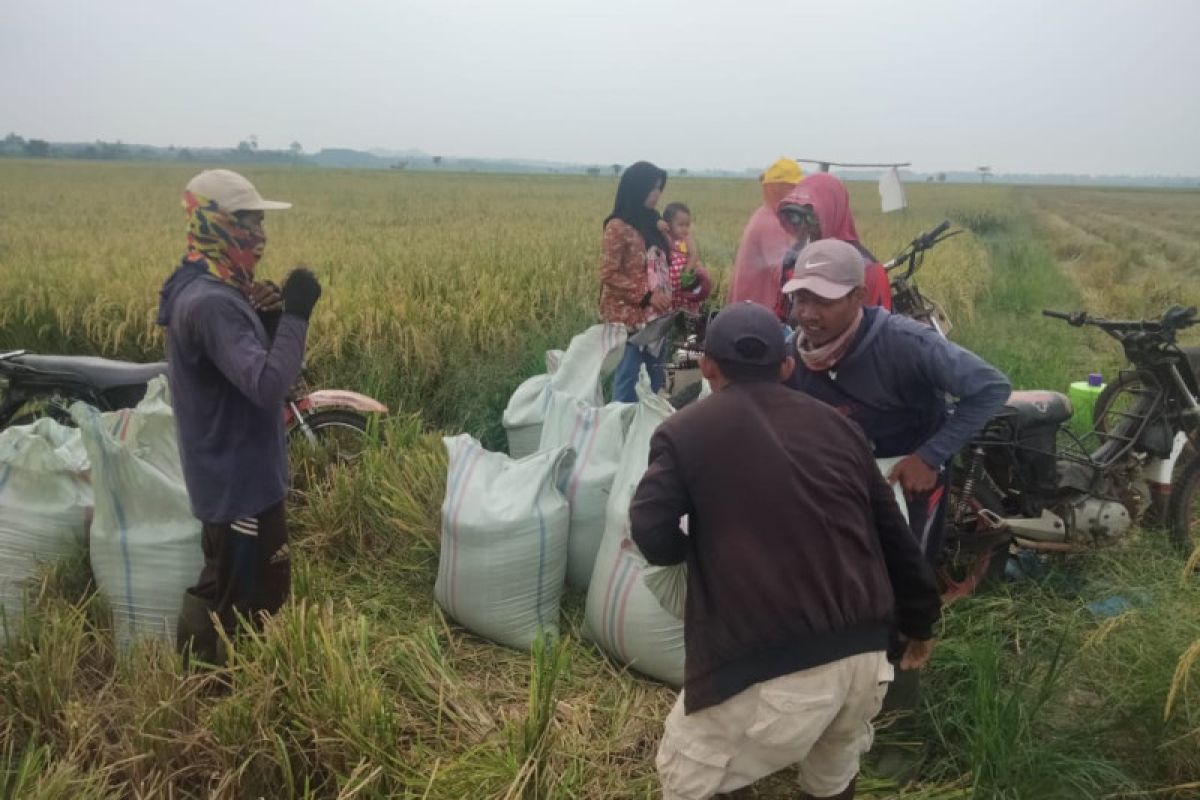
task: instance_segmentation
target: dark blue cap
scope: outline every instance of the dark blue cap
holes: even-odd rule
[[[717,360],[757,366],[770,366],[782,363],[786,357],[785,339],[782,327],[774,313],[763,306],[749,301],[744,301],[726,307],[708,324],[704,346],[706,355]]]

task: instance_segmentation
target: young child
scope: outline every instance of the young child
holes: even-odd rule
[[[672,202],[665,208],[661,226],[670,243],[669,264],[670,279],[675,308],[694,314],[699,313],[701,304],[711,293],[711,280],[706,270],[699,263],[698,252],[691,234],[691,211],[684,203]]]

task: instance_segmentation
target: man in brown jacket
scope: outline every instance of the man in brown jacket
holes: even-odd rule
[[[648,469],[631,504],[632,537],[650,564],[688,563],[685,687],[668,719],[657,760],[665,798],[697,800],[737,789],[790,765],[799,764],[801,789],[810,797],[852,798],[860,757],[872,744],[872,725],[894,671],[885,654],[893,626],[907,641],[902,667],[917,668],[929,659],[940,603],[935,581],[860,430],[831,407],[782,385],[793,369],[773,313],[748,301],[725,308],[709,325],[701,368],[715,395],[672,416],[654,433]],[[683,515],[688,515],[690,535],[679,528]]]

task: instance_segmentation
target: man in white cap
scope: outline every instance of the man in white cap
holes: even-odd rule
[[[794,276],[782,289],[793,297],[792,323],[798,326],[794,353],[798,365],[788,384],[828,403],[858,423],[874,446],[877,459],[900,457],[889,478],[899,483],[908,499],[912,529],[930,560],[937,555],[941,535],[934,525],[935,511],[944,492],[943,467],[1000,411],[1012,391],[1007,378],[993,366],[919,322],[876,307],[863,307],[865,263],[853,245],[834,239],[824,239],[808,245],[798,256]],[[945,397],[958,398],[951,408]]]
[[[860,757],[872,744],[872,725],[893,670],[885,655],[892,627],[907,635],[903,665],[917,669],[929,658],[940,602],[934,581],[860,430],[831,408],[780,384],[793,370],[776,315],[765,307],[748,301],[725,307],[708,326],[701,367],[715,394],[666,419],[651,438],[649,466],[630,505],[631,537],[651,564],[687,564],[685,688],[666,721],[657,763],[665,800],[699,800],[739,789],[787,766],[798,765],[802,797],[853,799]],[[683,515],[688,515],[689,533],[679,527]]]
[[[1011,393],[1010,383],[1000,371],[971,352],[946,339],[929,326],[878,307],[864,307],[864,260],[854,245],[835,239],[824,239],[806,246],[798,256],[793,278],[782,289],[792,296],[792,324],[798,327],[792,354],[798,363],[787,384],[835,408],[857,423],[871,443],[876,459],[899,458],[888,478],[904,490],[912,534],[931,563],[940,555],[946,488],[946,464],[1001,410]],[[900,670],[889,695],[888,708],[910,708],[916,705],[918,674]]]
[[[186,591],[177,634],[181,650],[209,663],[216,660],[218,639],[209,614],[215,612],[227,631],[233,632],[238,614],[254,622],[280,609],[290,590],[290,563],[284,501],[289,486],[282,406],[301,369],[309,317],[322,289],[308,268],[292,269],[281,290],[254,277],[265,247],[264,211],[290,208],[290,203],[265,200],[245,177],[227,170],[207,170],[194,177],[187,186],[182,200],[189,217],[186,254],[162,287],[158,323],[167,329],[168,374],[184,475],[194,515],[202,522],[202,546],[205,564],[197,585]]]

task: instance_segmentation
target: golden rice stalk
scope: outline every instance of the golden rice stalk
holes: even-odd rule
[[[1179,660],[1168,695],[1164,710],[1164,722],[1170,718],[1175,702],[1181,691],[1186,689],[1190,680],[1190,672],[1193,666],[1200,657],[1200,639],[1196,639],[1182,655]]]

